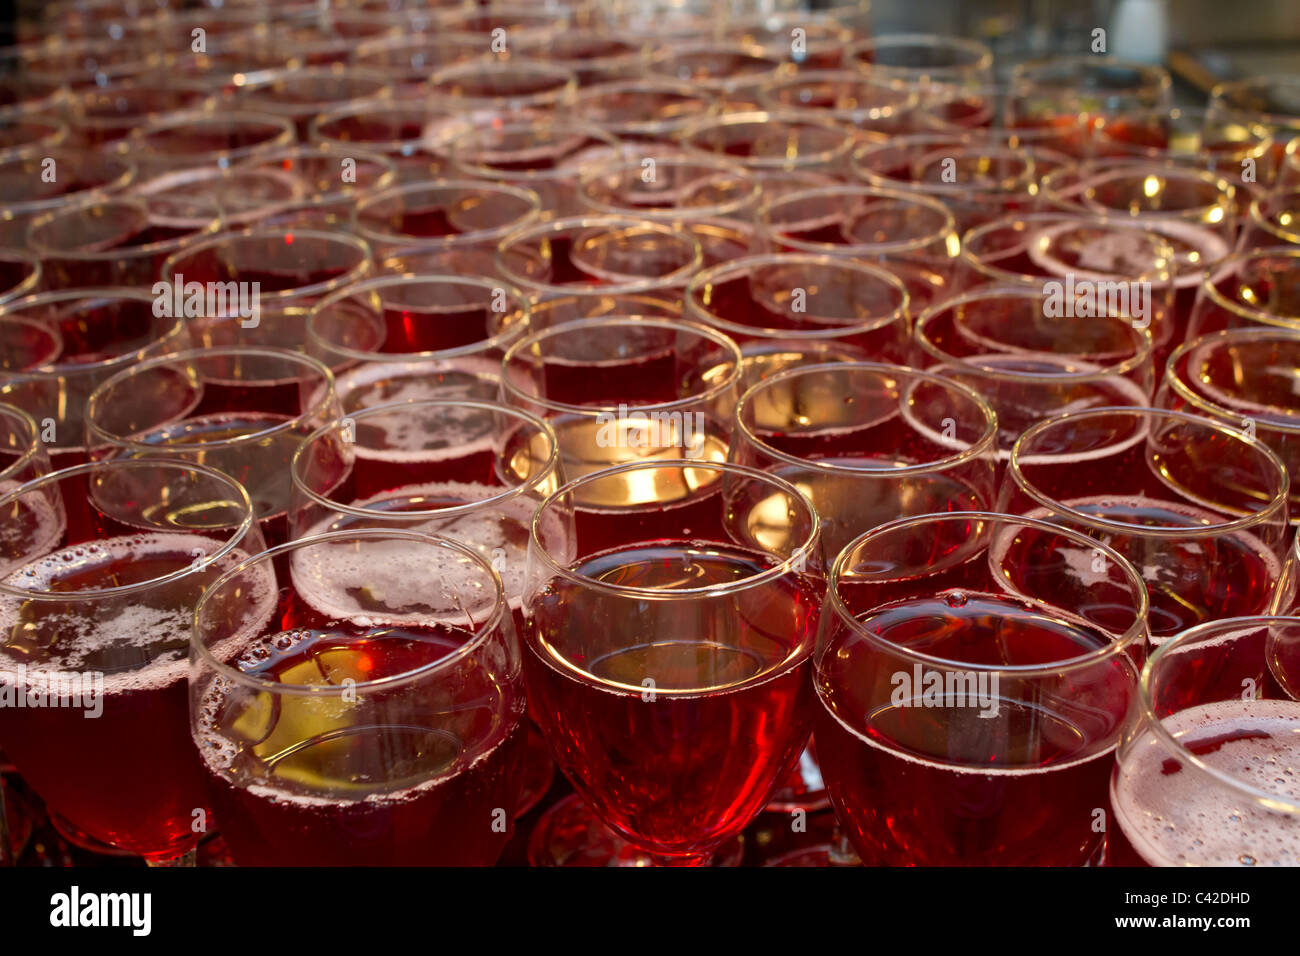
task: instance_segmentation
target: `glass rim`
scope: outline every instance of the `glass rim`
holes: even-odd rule
[[[832,613],[868,644],[914,662],[947,668],[990,673],[1006,673],[1019,678],[1042,676],[1046,677],[1093,666],[1117,656],[1124,656],[1130,647],[1146,638],[1148,627],[1149,597],[1145,582],[1136,568],[1124,557],[1104,542],[1073,529],[1036,518],[990,511],[955,511],[903,517],[877,526],[857,536],[845,546],[832,563],[827,579],[827,603]],[[1105,646],[1080,655],[1040,664],[989,664],[939,657],[914,650],[881,637],[862,625],[851,612],[840,593],[839,586],[847,561],[865,544],[901,530],[955,520],[1046,531],[1067,538],[1092,551],[1099,551],[1124,574],[1135,597],[1134,622]],[[1073,612],[1021,594],[1035,605]],[[1092,624],[1109,635],[1114,635],[1111,629]]]
[[[1258,195],[1250,201],[1248,207],[1249,225],[1266,231],[1276,243],[1300,247],[1300,222],[1296,223],[1295,228],[1289,231],[1264,212],[1265,207],[1284,200],[1292,203],[1292,207],[1300,212],[1300,182],[1292,188]],[[1290,211],[1284,208],[1277,211]]]
[[[231,173],[261,170],[268,164],[277,164],[286,172],[298,179],[307,190],[300,199],[283,200],[279,205],[295,205],[305,201],[314,207],[349,201],[359,202],[373,191],[388,189],[397,181],[398,167],[391,157],[363,146],[356,148],[349,146],[345,151],[333,143],[309,141],[249,156],[227,167]],[[358,183],[343,184],[326,192],[316,192],[313,183],[292,169],[283,169],[283,162],[298,158],[320,158],[330,160],[351,159],[378,167],[380,171],[374,182],[367,184]]]
[[[57,493],[59,483],[68,478],[114,469],[170,469],[174,471],[195,472],[225,485],[234,495],[231,503],[239,506],[242,513],[240,520],[219,547],[202,559],[175,571],[133,584],[73,591],[29,590],[2,583],[22,566],[16,567],[0,578],[0,594],[27,600],[76,602],[128,596],[175,582],[194,572],[209,567],[236,549],[256,525],[257,519],[250,496],[241,483],[223,472],[202,464],[163,457],[153,458],[114,458],[80,464],[53,471],[33,479],[0,496],[0,511],[21,497],[35,493],[53,484]],[[56,548],[33,560],[39,560],[63,548]],[[227,529],[197,529],[223,531]],[[87,544],[103,540],[97,538]]]
[[[412,182],[397,182],[378,192],[359,198],[352,212],[352,225],[359,236],[372,246],[395,246],[392,252],[410,254],[439,250],[450,250],[460,246],[499,240],[538,221],[542,210],[542,201],[536,191],[502,182],[468,179],[431,179]],[[510,197],[524,203],[526,212],[519,218],[498,226],[450,235],[426,237],[381,232],[363,223],[362,218],[374,205],[413,196],[449,191],[464,190]]]
[[[256,94],[283,81],[308,82],[315,80],[336,80],[341,82],[368,81],[378,87],[369,93],[349,94],[345,100],[325,99],[308,102],[294,101],[290,103],[255,101],[250,108],[236,111],[264,113],[279,116],[301,116],[308,110],[314,115],[322,111],[322,107],[344,102],[351,103],[393,99],[395,93],[392,80],[381,72],[347,63],[333,63],[272,67],[240,73],[233,94],[235,105],[244,106],[238,98],[251,93]]]
[[[682,149],[690,153],[714,156],[724,155],[717,151],[693,144],[693,139],[701,133],[709,130],[751,125],[763,128],[770,123],[783,123],[793,127],[801,126],[832,134],[840,139],[839,144],[811,154],[799,154],[793,161],[787,156],[748,156],[737,162],[745,168],[763,171],[794,169],[830,164],[849,156],[859,145],[854,132],[835,120],[812,112],[804,113],[786,109],[773,111],[751,111],[724,113],[708,113],[691,118],[682,125],[674,137]]]
[[[562,322],[531,332],[511,345],[503,357],[500,383],[503,394],[513,396],[530,405],[557,412],[585,417],[592,417],[626,410],[630,412],[656,412],[687,408],[720,398],[739,383],[743,376],[743,357],[739,346],[729,337],[705,325],[677,318],[654,316],[610,315]],[[688,332],[722,349],[732,364],[729,373],[697,394],[671,400],[642,404],[592,404],[580,405],[561,402],[523,392],[512,380],[508,372],[511,364],[523,349],[557,336],[576,334],[596,326],[653,327],[680,333]]]
[[[8,218],[12,220],[24,215],[35,216],[47,211],[56,210],[69,203],[111,196],[128,187],[134,182],[138,172],[138,166],[124,155],[112,150],[101,152],[75,152],[62,145],[49,151],[49,158],[56,158],[57,162],[71,162],[75,167],[85,159],[97,163],[113,164],[121,168],[106,181],[74,192],[34,199],[27,199],[3,204]],[[0,164],[34,162],[38,157],[23,154],[0,157]]]
[[[1231,208],[1235,201],[1236,189],[1227,179],[1211,170],[1164,160],[1129,157],[1100,160],[1087,160],[1072,166],[1063,166],[1044,175],[1040,184],[1041,195],[1050,201],[1062,204],[1068,208],[1099,212],[1104,215],[1123,215],[1125,210],[1085,205],[1079,193],[1095,188],[1096,184],[1126,177],[1145,178],[1155,175],[1168,179],[1194,180],[1201,185],[1213,188],[1220,197],[1218,201],[1172,210],[1129,210],[1127,216],[1138,221],[1182,220],[1219,226],[1231,221]],[[1061,184],[1073,176],[1079,180],[1067,186]],[[1083,177],[1093,176],[1091,182]]]
[[[1156,668],[1179,653],[1187,653],[1189,644],[1193,653],[1203,638],[1234,633],[1277,624],[1300,625],[1300,617],[1272,614],[1261,614],[1216,619],[1197,624],[1160,643],[1143,666],[1137,686],[1137,701],[1141,723],[1153,736],[1165,752],[1172,756],[1182,765],[1191,767],[1230,790],[1263,804],[1270,810],[1300,816],[1300,800],[1290,800],[1277,794],[1258,789],[1232,775],[1211,766],[1185,746],[1164,726],[1163,719],[1156,716],[1151,685]],[[1191,709],[1184,707],[1169,716]]]
[[[63,363],[58,360],[20,372],[5,375],[0,385],[43,379],[57,373],[82,372],[134,363],[153,348],[179,338],[188,339],[183,317],[176,316],[164,332],[138,348],[92,362]],[[77,300],[126,300],[153,305],[157,298],[151,293],[139,288],[125,287],[87,287],[35,293],[0,304],[0,318],[13,315],[24,317],[26,310],[44,305]]]
[[[59,208],[40,214],[29,223],[27,229],[27,243],[32,250],[50,259],[77,262],[124,262],[161,255],[170,255],[182,250],[190,244],[220,233],[225,225],[222,210],[215,206],[207,213],[195,218],[203,223],[192,232],[185,235],[139,245],[102,250],[86,249],[58,249],[41,240],[38,236],[39,230],[62,217],[74,215],[95,207],[117,206],[136,207],[144,212],[147,224],[151,221],[148,194],[117,193],[78,199]]]
[[[1032,355],[1050,355],[1094,366],[1092,370],[1049,372],[1012,371],[989,367],[973,360],[979,356],[957,356],[944,351],[926,334],[926,328],[944,314],[974,301],[1008,298],[1043,300],[1047,298],[1043,290],[1025,285],[983,285],[932,304],[918,315],[913,326],[913,339],[925,353],[945,365],[989,379],[1031,383],[1089,382],[1115,378],[1123,378],[1142,369],[1143,365],[1153,359],[1155,345],[1150,330],[1138,327],[1118,316],[1106,316],[1114,319],[1117,325],[1128,329],[1137,339],[1134,354],[1118,362],[1104,365],[1086,356],[1063,353],[1028,353]],[[1014,357],[1022,353],[987,353],[994,356]]]
[[[138,149],[149,159],[179,159],[182,165],[211,165],[228,166],[261,152],[293,145],[297,140],[294,124],[288,117],[262,111],[233,109],[224,110],[190,109],[163,114],[146,124],[136,128],[117,144],[116,152],[123,154]],[[205,125],[233,127],[241,125],[246,127],[257,126],[273,128],[276,132],[264,140],[244,146],[226,146],[199,152],[178,153],[149,145],[149,137],[160,134],[174,134],[176,130]]]
[[[882,74],[923,79],[960,77],[974,71],[992,70],[994,58],[991,48],[986,44],[971,38],[948,34],[917,32],[883,34],[857,41],[844,50],[845,61],[856,65],[865,72],[878,71]],[[865,51],[901,48],[939,49],[962,53],[967,58],[967,62],[932,66],[902,66],[862,60],[860,54]]]
[[[540,116],[529,119],[521,117],[511,120],[508,113],[505,121],[500,123],[500,118],[494,117],[489,124],[471,124],[447,143],[447,154],[453,169],[460,174],[481,179],[508,179],[510,184],[522,182],[540,182],[549,183],[555,180],[567,180],[576,172],[580,172],[585,166],[570,167],[558,166],[551,169],[508,170],[486,163],[482,164],[467,162],[460,154],[468,148],[467,141],[472,141],[477,137],[491,133],[505,133],[534,130],[539,125],[546,129],[568,128],[611,149],[619,156],[624,145],[620,139],[602,126],[575,118]]]
[[[40,257],[26,248],[5,246],[0,248],[0,260],[17,261],[28,267],[30,271],[20,282],[8,289],[0,289],[0,307],[18,299],[32,295],[42,282],[43,269]]]
[[[808,470],[850,476],[883,477],[907,477],[944,471],[970,462],[987,453],[990,463],[997,449],[998,428],[995,411],[985,398],[966,384],[931,372],[906,366],[867,361],[854,361],[800,365],[784,369],[751,385],[738,400],[734,415],[735,426],[751,444],[770,457]],[[840,371],[865,371],[902,378],[912,378],[957,394],[974,405],[984,420],[984,429],[980,436],[962,451],[930,461],[898,467],[887,465],[852,466],[839,464],[837,459],[811,459],[782,451],[757,436],[744,418],[744,411],[763,389],[801,376]]]
[[[728,202],[706,206],[664,209],[621,206],[589,196],[589,189],[597,180],[644,169],[641,159],[627,157],[621,154],[602,160],[594,160],[580,169],[575,184],[575,191],[580,201],[595,215],[631,216],[658,221],[677,221],[732,217],[758,204],[762,198],[762,185],[748,177],[743,166],[715,156],[687,154],[651,157],[657,170],[661,165],[670,168],[697,166],[710,167],[716,173],[734,176],[736,181],[747,190],[746,195]]]
[[[714,597],[747,590],[770,582],[808,565],[810,559],[816,559],[822,521],[810,501],[792,484],[778,475],[735,463],[696,459],[681,458],[631,462],[599,470],[570,480],[549,494],[539,505],[530,521],[529,536],[529,552],[538,554],[543,562],[555,575],[588,588],[620,596],[651,600],[676,600]],[[600,581],[562,566],[549,552],[541,539],[542,518],[555,504],[587,484],[636,471],[667,469],[710,471],[740,476],[770,485],[806,510],[809,520],[809,532],[800,544],[792,549],[790,555],[771,567],[741,579],[699,587],[662,589],[616,584]],[[776,558],[770,551],[764,551],[765,557]]]
[[[800,69],[796,73],[773,77],[759,86],[756,93],[759,104],[765,111],[777,113],[801,107],[776,100],[776,92],[780,89],[840,81],[850,82],[886,89],[903,95],[902,102],[852,108],[830,107],[802,107],[812,112],[846,120],[851,117],[875,121],[903,115],[919,105],[919,93],[901,77],[887,76],[872,76],[869,72],[843,67],[809,70]]]
[[[360,102],[347,102],[334,105],[314,115],[309,121],[307,140],[299,145],[327,145],[336,149],[350,149],[356,146],[389,156],[398,155],[405,157],[432,153],[432,145],[426,137],[426,128],[441,119],[447,122],[457,122],[460,118],[436,110],[428,101],[395,97],[391,99]],[[376,115],[391,116],[405,113],[420,119],[420,134],[413,138],[340,140],[321,131],[332,122],[361,116],[364,120]]]
[[[1280,86],[1300,88],[1300,79],[1293,74],[1279,72],[1258,74],[1231,80],[1220,81],[1211,88],[1207,103],[1207,109],[1213,111],[1226,108],[1237,110],[1244,109],[1231,98],[1232,94],[1257,89],[1267,89]],[[1294,114],[1261,111],[1253,114],[1270,124],[1295,129],[1300,128],[1300,111]]]
[[[772,239],[803,252],[814,254],[848,256],[864,254],[887,256],[923,250],[937,243],[942,243],[951,255],[954,244],[960,244],[955,217],[943,203],[925,194],[881,187],[865,183],[843,184],[795,190],[766,199],[758,206],[754,217],[756,227]],[[889,239],[879,243],[834,243],[796,239],[777,231],[776,225],[769,221],[772,209],[785,203],[805,202],[811,199],[849,197],[876,197],[915,207],[919,207],[941,217],[943,225],[931,234],[913,239]]]
[[[332,371],[317,359],[304,353],[278,347],[277,346],[220,346],[196,348],[154,357],[137,363],[116,373],[98,385],[87,399],[84,419],[87,432],[87,449],[115,447],[141,451],[172,450],[178,454],[192,449],[199,451],[258,443],[269,437],[290,431],[318,416],[336,395],[336,387]],[[287,363],[303,365],[321,378],[311,391],[312,407],[285,421],[250,432],[215,441],[186,442],[183,446],[138,441],[130,436],[110,433],[101,426],[94,414],[98,405],[106,402],[111,387],[115,388],[137,376],[171,365],[190,366],[200,364],[207,358],[248,357],[277,359]],[[184,417],[161,425],[182,424],[190,419]],[[100,439],[105,444],[91,445],[90,439]]]
[[[1166,362],[1165,381],[1173,392],[1206,415],[1229,419],[1234,425],[1238,422],[1254,421],[1257,429],[1285,434],[1300,434],[1300,408],[1291,417],[1292,421],[1286,422],[1271,418],[1266,419],[1236,411],[1209,398],[1196,390],[1177,373],[1179,361],[1195,350],[1244,341],[1248,342],[1273,340],[1300,344],[1295,334],[1274,326],[1231,328],[1203,334],[1180,344],[1171,353]],[[1295,515],[1292,522],[1300,520],[1300,515]]]
[[[1279,315],[1262,310],[1228,298],[1219,290],[1216,280],[1234,275],[1239,265],[1254,259],[1263,260],[1281,258],[1296,259],[1296,268],[1300,270],[1300,247],[1279,245],[1254,249],[1234,251],[1202,271],[1198,293],[1203,293],[1216,305],[1244,319],[1277,328],[1300,331],[1300,313],[1293,316]]]
[[[1041,186],[1049,174],[1039,177],[1037,173],[1040,158],[1051,152],[1038,147],[1013,145],[986,136],[993,131],[956,127],[874,139],[856,143],[849,157],[849,171],[860,181],[877,188],[910,191],[956,201],[968,197],[976,202],[993,200],[1000,201],[1009,196],[1029,195]],[[967,154],[978,148],[980,158],[985,160],[995,156],[1019,163],[1023,170],[1013,178],[999,183],[950,183],[908,180],[904,182],[864,166],[863,161],[867,156],[895,149],[906,149],[932,143],[935,151],[956,146],[956,151]],[[1061,168],[1074,170],[1074,163]]]
[[[679,117],[650,117],[593,119],[589,121],[603,129],[610,130],[620,139],[625,136],[647,136],[652,137],[674,134],[699,117],[715,115],[718,107],[715,97],[710,96],[702,89],[690,83],[663,76],[646,75],[628,77],[580,86],[574,96],[575,114],[582,115],[582,106],[603,97],[626,95],[659,95],[674,96],[701,104],[701,111]]]
[[[0,482],[8,481],[15,474],[23,470],[39,457],[44,448],[36,422],[32,415],[23,409],[10,403],[0,402],[0,418],[7,418],[15,421],[29,433],[30,439],[25,442],[25,448],[15,460],[0,470]]]
[[[455,539],[437,533],[395,528],[369,528],[328,532],[295,539],[250,556],[225,572],[208,585],[197,602],[191,617],[191,662],[195,655],[215,674],[243,685],[270,693],[326,698],[340,696],[351,690],[385,690],[400,687],[451,669],[490,641],[500,628],[505,614],[506,603],[501,577],[488,561],[473,548]],[[217,659],[206,641],[200,615],[210,599],[232,580],[258,564],[273,564],[276,560],[295,551],[325,543],[355,540],[359,538],[375,540],[400,539],[448,549],[470,559],[480,570],[485,571],[495,587],[496,599],[493,611],[458,649],[434,661],[390,677],[338,685],[287,684],[248,673]]]
[[[355,517],[394,521],[456,518],[521,497],[544,483],[555,473],[560,461],[559,442],[553,428],[544,420],[523,409],[492,401],[459,399],[415,399],[370,406],[347,413],[316,429],[299,443],[290,462],[291,485],[314,503],[339,514]],[[497,493],[481,500],[437,508],[388,512],[340,502],[307,486],[301,476],[302,464],[310,448],[327,434],[338,431],[346,420],[354,422],[378,413],[391,413],[405,409],[471,408],[516,418],[546,437],[549,447],[545,462],[539,470],[517,485],[506,486]]]
[[[310,307],[307,318],[307,342],[317,342],[331,353],[352,361],[374,363],[435,361],[474,355],[500,347],[524,333],[530,326],[534,306],[523,291],[507,283],[471,275],[413,273],[398,275],[379,275],[351,283],[319,299]],[[327,341],[317,332],[318,317],[345,300],[382,288],[394,286],[411,286],[420,284],[473,286],[493,293],[500,289],[518,302],[521,319],[513,328],[506,328],[488,338],[469,344],[441,350],[406,352],[384,352],[364,351]]]
[[[698,270],[703,261],[703,248],[695,236],[673,228],[668,222],[623,216],[578,215],[568,217],[535,220],[520,226],[503,237],[496,248],[495,261],[498,272],[510,283],[517,287],[548,295],[555,294],[603,293],[611,295],[647,292],[685,284]],[[535,240],[544,240],[567,231],[577,233],[593,230],[608,232],[628,229],[641,233],[652,232],[686,245],[692,254],[689,262],[664,275],[648,277],[627,277],[627,281],[605,282],[596,279],[574,284],[555,284],[549,281],[535,280],[517,273],[507,262],[504,253],[514,245]]]
[[[1059,72],[1081,72],[1086,75],[1098,72],[1115,71],[1128,71],[1144,78],[1137,86],[1127,84],[1107,89],[1121,92],[1153,85],[1162,93],[1172,88],[1172,79],[1169,71],[1162,66],[1107,54],[1070,54],[1062,56],[1041,57],[1019,63],[1013,67],[1008,84],[1009,89],[1014,90],[1018,87],[1034,88],[1043,86],[1044,76]],[[1072,83],[1069,91],[1074,92]]]
[[[900,323],[907,324],[910,297],[903,282],[886,269],[849,258],[801,253],[767,253],[730,260],[699,271],[688,284],[683,297],[683,316],[689,314],[702,325],[755,339],[793,339],[820,341],[840,339],[875,331]],[[745,274],[755,267],[769,265],[812,265],[866,275],[898,294],[900,300],[890,313],[863,322],[812,329],[777,329],[743,325],[721,317],[696,302],[698,287],[716,282],[729,273]]]
[[[1199,415],[1147,406],[1102,406],[1076,411],[1067,412],[1033,423],[1013,444],[1007,459],[1007,476],[1021,493],[1051,513],[1062,514],[1085,526],[1126,536],[1170,540],[1196,539],[1244,531],[1278,520],[1289,528],[1290,524],[1286,517],[1290,488],[1289,474],[1284,464],[1266,444],[1227,425]],[[1176,527],[1159,527],[1134,524],[1088,514],[1058,500],[1029,481],[1023,471],[1025,447],[1043,433],[1062,424],[1081,419],[1115,415],[1135,417],[1172,419],[1213,431],[1244,445],[1267,462],[1280,479],[1279,491],[1258,510],[1211,524],[1187,524]],[[1170,489],[1171,494],[1189,498],[1201,506],[1211,508],[1220,515],[1233,513],[1221,505]]]
[[[282,228],[255,225],[250,227],[222,231],[203,239],[168,257],[160,268],[161,281],[171,283],[177,274],[175,266],[186,258],[220,245],[246,241],[284,239],[286,235],[292,236],[294,242],[305,239],[345,246],[361,254],[361,260],[347,269],[342,275],[320,282],[259,294],[260,298],[269,299],[274,303],[292,303],[300,299],[324,295],[334,290],[358,282],[372,268],[373,262],[370,248],[364,239],[344,232],[315,229]]]
[[[1111,215],[1090,210],[1047,210],[1027,212],[1013,212],[969,228],[961,237],[961,259],[983,275],[993,278],[1001,285],[1037,284],[1065,277],[1038,276],[1010,271],[988,263],[971,251],[972,242],[999,231],[1037,223],[1066,226],[1075,225],[1082,228],[1093,227],[1122,230],[1140,234],[1152,240],[1160,257],[1148,272],[1137,272],[1126,281],[1151,281],[1153,285],[1175,286],[1178,280],[1175,268],[1176,252],[1167,234],[1133,216]],[[1090,269],[1069,269],[1068,272],[1093,281],[1118,277],[1122,273],[1108,273]],[[1161,274],[1162,263],[1166,273]]]
[[[573,99],[579,86],[577,76],[571,69],[543,60],[520,58],[502,60],[490,52],[479,59],[450,65],[432,71],[425,82],[429,96],[446,97],[449,103],[481,109],[487,109],[504,103],[513,104],[513,108],[518,109],[524,104],[539,106],[562,103]],[[484,95],[459,95],[438,92],[438,87],[464,78],[483,79],[508,73],[547,77],[556,82],[545,89],[526,93],[490,94]]]

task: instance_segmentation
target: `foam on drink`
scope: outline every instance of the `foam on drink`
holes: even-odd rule
[[[22,663],[49,671],[104,671],[105,694],[162,689],[185,679],[194,607],[204,588],[218,575],[248,556],[235,549],[214,561],[176,579],[120,598],[98,597],[78,601],[77,588],[63,589],[68,598],[59,598],[60,582],[72,575],[96,575],[94,587],[117,587],[116,575],[142,561],[163,562],[175,565],[160,574],[182,570],[197,559],[208,558],[225,547],[222,541],[192,534],[157,532],[118,537],[61,549],[11,572],[2,581],[8,586],[52,596],[46,601],[0,593],[0,632],[8,636],[8,643],[0,646],[0,667],[8,668]],[[269,566],[265,579],[249,579],[250,603],[264,621],[270,618],[277,594]],[[30,653],[31,645],[41,649],[39,657]]]
[[[1300,814],[1268,810],[1250,797],[1176,760],[1149,730],[1136,741],[1116,770],[1111,787],[1112,808],[1126,838],[1142,858],[1152,865],[1265,866],[1300,866]],[[1161,726],[1206,765],[1249,787],[1294,805],[1300,803],[1300,702],[1272,700],[1226,700],[1196,706],[1164,718]]]
[[[431,544],[418,544],[402,537],[357,541],[320,542],[294,551],[289,567],[297,595],[328,620],[347,621],[362,627],[404,624],[424,625],[432,623],[470,627],[486,618],[497,596],[488,576],[459,551]]]
[[[520,605],[524,586],[524,571],[530,524],[537,506],[536,498],[518,495],[450,518],[431,515],[402,527],[445,535],[478,550],[499,571],[507,599],[513,609]],[[441,482],[405,486],[354,502],[349,507],[399,515],[409,510],[432,510],[439,507],[453,508],[486,501],[504,494],[508,489],[497,486],[458,482]],[[559,516],[551,510],[542,514],[542,538],[557,561],[567,565],[572,559],[572,544]],[[357,521],[356,516],[331,516],[320,521],[307,532],[308,536],[352,527]]]
[[[42,494],[33,492],[16,499],[10,504],[14,510],[0,526],[0,574],[6,573],[29,559],[53,551],[62,539],[66,530],[66,514]],[[0,497],[9,494],[22,486],[19,481],[0,481]]]

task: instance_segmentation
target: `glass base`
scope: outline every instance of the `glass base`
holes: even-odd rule
[[[776,791],[765,808],[765,812],[787,814],[800,810],[813,814],[830,808],[830,801],[817,760],[814,744],[810,742],[801,755],[798,762],[787,777],[780,789]]]
[[[529,812],[549,791],[554,779],[556,769],[548,747],[540,731],[528,720],[521,761],[523,781],[519,798],[514,811],[514,819],[519,819]]]
[[[136,858],[137,854],[105,843],[88,834],[53,810],[48,810],[48,816],[51,824],[58,834],[69,843],[78,848],[100,855],[119,858]]]
[[[529,841],[528,858],[530,865],[537,867],[575,866],[584,867],[630,867],[654,865],[649,854],[637,848],[613,832],[588,810],[584,802],[576,794],[568,796],[551,807],[538,821]],[[711,865],[717,867],[733,867],[739,865],[743,856],[743,844],[740,838],[734,838],[715,853]]]
[[[861,867],[862,862],[850,848],[847,852],[844,847],[832,842],[826,842],[811,845],[784,853],[767,861],[763,865],[767,867]]]

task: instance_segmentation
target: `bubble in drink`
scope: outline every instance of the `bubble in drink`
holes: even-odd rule
[[[1300,815],[1266,809],[1255,799],[1207,776],[1199,769],[1180,762],[1149,730],[1136,741],[1114,774],[1110,795],[1115,818],[1132,849],[1149,865],[1258,866],[1300,866]],[[1162,719],[1163,728],[1209,767],[1261,793],[1270,794],[1291,805],[1300,804],[1300,703],[1292,701],[1231,699],[1196,706]]]

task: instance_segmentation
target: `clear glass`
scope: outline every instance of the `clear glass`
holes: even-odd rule
[[[193,743],[232,857],[241,865],[493,865],[510,838],[519,782],[513,768],[524,737],[525,698],[518,651],[497,573],[475,550],[449,538],[401,529],[359,529],[303,538],[245,560],[211,584],[195,611],[190,661],[189,711]],[[266,731],[250,736],[250,720]]]

